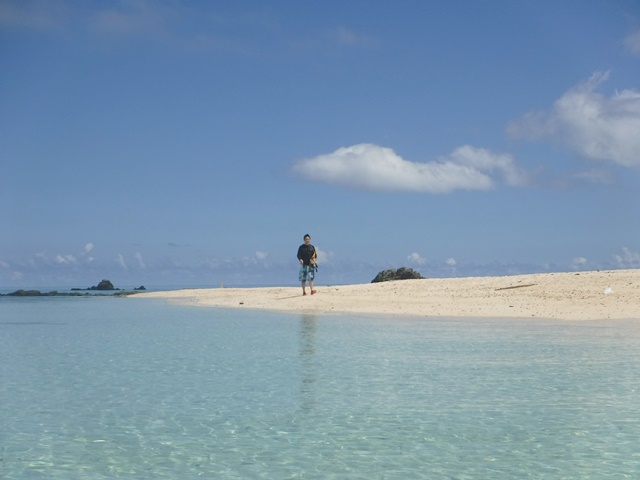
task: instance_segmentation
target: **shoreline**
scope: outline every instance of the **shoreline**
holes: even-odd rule
[[[640,319],[640,269],[553,273],[490,277],[444,278],[394,281],[370,284],[328,286],[316,285],[317,295],[302,296],[301,287],[218,288],[139,293],[130,298],[162,298],[184,305],[224,308],[239,308],[297,313],[330,314],[381,314],[399,317],[463,317],[530,318],[568,320]]]

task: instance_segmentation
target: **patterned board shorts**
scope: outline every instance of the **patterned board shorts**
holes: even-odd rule
[[[304,282],[309,281],[313,281],[315,277],[315,267],[310,265],[300,265],[299,277],[299,281]]]

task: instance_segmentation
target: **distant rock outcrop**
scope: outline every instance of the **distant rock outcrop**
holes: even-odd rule
[[[68,292],[57,292],[59,291],[42,292],[38,290],[28,290],[20,289],[13,292],[5,294],[0,294],[0,297],[49,297],[53,296],[68,297],[87,297],[108,296],[119,297],[133,295],[138,292],[132,291],[125,291],[118,289],[114,289],[116,293],[89,293],[86,291],[82,293],[76,289],[76,291]],[[88,291],[92,289],[84,289]]]
[[[112,282],[106,279],[104,279],[95,287],[91,287],[92,290],[117,290],[112,283]]]
[[[93,286],[85,289],[77,288],[73,288],[70,290],[74,291],[93,290],[106,291],[110,291],[121,290],[119,289],[114,287],[114,286],[111,281],[107,280],[108,279],[103,279],[97,286]]]
[[[397,280],[418,279],[423,279],[422,275],[418,272],[410,268],[402,267],[398,269],[390,269],[379,272],[376,276],[370,283],[377,283],[381,282]]]
[[[28,290],[20,289],[11,293],[7,294],[7,296],[16,296],[20,297],[31,296],[41,296],[43,295],[40,291],[36,290]]]
[[[57,292],[59,291],[42,292],[38,290],[32,290],[20,289],[10,293],[4,294],[0,294],[0,296],[25,297],[63,296],[125,296],[132,295],[140,291],[147,290],[143,285],[133,290],[135,291],[127,291],[115,287],[112,282],[104,278],[97,286],[93,286],[85,289],[77,288],[71,288],[71,292]],[[88,291],[111,291],[116,293],[88,293]]]
[[[38,290],[28,290],[20,289],[18,290],[4,295],[0,294],[0,296],[25,297],[35,297],[58,296],[78,296],[89,295],[88,293],[82,294],[83,293],[74,292],[70,293],[54,291],[46,292],[42,292]]]

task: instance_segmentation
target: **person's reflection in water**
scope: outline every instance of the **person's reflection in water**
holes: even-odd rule
[[[301,373],[302,384],[301,389],[301,410],[306,413],[314,409],[315,405],[315,384],[316,380],[315,361],[315,349],[316,315],[303,314],[301,318],[300,343],[300,351]]]

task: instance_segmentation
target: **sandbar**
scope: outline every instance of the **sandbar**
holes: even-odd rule
[[[318,281],[316,286],[317,294],[304,296],[300,287],[223,288],[180,290],[139,294],[130,298],[164,298],[181,304],[208,307],[257,309],[297,313],[329,314],[333,313],[382,314],[390,316],[532,318],[567,320],[640,319],[640,269],[533,274],[489,277],[441,278],[406,280],[367,284],[324,286]]]

